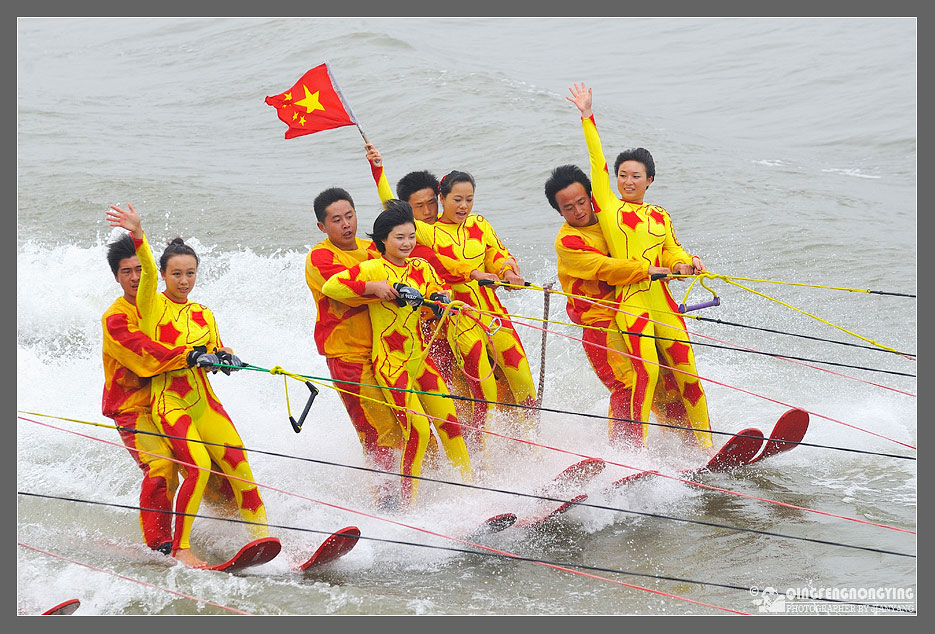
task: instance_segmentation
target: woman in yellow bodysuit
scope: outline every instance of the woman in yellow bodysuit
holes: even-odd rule
[[[167,434],[174,456],[180,461],[196,465],[189,468],[176,497],[176,513],[172,555],[187,566],[202,567],[208,565],[190,551],[190,532],[208,481],[212,459],[229,478],[240,513],[255,538],[268,537],[265,508],[248,462],[241,438],[210,385],[206,371],[217,371],[216,363],[224,364],[226,374],[243,365],[230,348],[223,347],[212,312],[206,306],[187,300],[196,282],[198,257],[179,237],[171,242],[160,259],[160,270],[167,287],[163,294],[157,292],[156,265],[141,225],[139,214],[128,204],[129,211],[113,206],[107,213],[110,224],[130,230],[142,269],[137,298],[140,331],[165,346],[191,346],[196,349],[188,356],[188,367],[153,376],[151,386],[153,418],[162,434]]]
[[[454,298],[479,309],[483,326],[494,333],[484,339],[490,357],[495,360],[509,385],[514,403],[531,406],[536,406],[535,387],[523,345],[509,318],[508,312],[496,295],[494,286],[480,285],[480,281],[497,282],[502,281],[515,286],[525,285],[516,260],[499,239],[492,226],[483,216],[473,213],[475,182],[471,174],[454,170],[440,180],[439,195],[443,212],[434,224],[420,226],[416,238],[445,257],[441,262],[456,261],[460,271],[453,271],[446,278],[454,294]],[[528,409],[520,418],[530,428],[535,418]]]
[[[609,173],[591,108],[592,100],[591,90],[583,84],[570,89],[572,97],[568,98],[579,110],[589,155],[594,209],[611,255],[616,258],[632,258],[659,267],[666,257],[672,272],[679,274],[692,274],[705,270],[701,259],[688,253],[676,239],[669,213],[660,206],[644,202],[645,192],[655,178],[655,167],[651,154],[644,148],[623,152],[617,157],[614,175],[621,198],[612,193]],[[642,421],[648,421],[655,389],[662,365],[672,370],[697,443],[704,449],[713,448],[705,393],[696,370],[693,351],[682,318],[665,282],[645,278],[635,282],[616,286],[620,311],[616,313],[617,325],[624,335],[633,371],[631,413]]]
[[[383,390],[385,401],[393,406],[405,439],[401,463],[402,482],[401,499],[406,506],[416,500],[419,480],[407,476],[419,477],[432,423],[451,463],[459,469],[465,482],[472,481],[471,464],[453,403],[447,397],[447,388],[432,359],[425,355],[425,344],[421,334],[419,306],[423,298],[446,303],[448,288],[427,261],[410,255],[416,244],[415,225],[410,204],[397,200],[390,200],[375,221],[371,238],[383,256],[379,259],[367,260],[334,275],[322,287],[323,294],[338,301],[371,295],[386,301],[368,303],[373,336],[372,355],[373,370],[378,383],[388,389]],[[404,390],[420,391],[418,395]],[[433,418],[431,424],[425,413]],[[408,297],[414,304],[405,303]]]

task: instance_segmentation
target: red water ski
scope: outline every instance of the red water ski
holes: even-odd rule
[[[518,528],[536,528],[542,525],[556,516],[565,512],[571,508],[575,504],[581,502],[587,499],[587,494],[581,494],[568,501],[563,502],[551,510],[547,512],[528,518],[518,521],[514,524]]]
[[[792,449],[803,439],[808,428],[809,416],[807,412],[799,409],[792,409],[783,414],[775,425],[762,451],[746,464],[752,464],[764,459]]]
[[[80,605],[80,601],[77,599],[73,599],[66,601],[59,604],[42,613],[42,615],[70,615],[74,613]]]
[[[340,558],[354,548],[361,534],[360,529],[354,526],[349,526],[338,531],[329,536],[308,560],[296,570],[303,571],[324,565]]]
[[[763,432],[755,428],[748,428],[742,430],[728,440],[718,453],[701,469],[682,471],[682,474],[690,475],[700,471],[719,472],[732,470],[747,463],[757,454],[764,442]]]
[[[602,472],[606,466],[605,462],[598,458],[587,458],[568,467],[553,479],[544,489],[548,491],[564,488],[570,486],[580,488],[585,486]]]
[[[266,537],[248,543],[230,560],[222,564],[207,567],[206,570],[232,572],[267,563],[278,555],[282,547],[278,538],[272,537]]]
[[[739,432],[728,440],[715,456],[711,458],[707,464],[699,468],[678,471],[679,476],[689,476],[703,471],[714,472],[728,471],[748,463],[757,453],[763,444],[764,440],[762,432],[754,428],[748,428]],[[609,488],[613,489],[652,475],[658,475],[657,471],[649,470],[628,475],[612,483]]]
[[[547,484],[535,491],[535,495],[546,497],[568,497],[563,491],[572,488],[579,490],[585,487],[605,469],[606,463],[598,458],[587,458],[568,467],[555,477]],[[515,522],[515,526],[519,528],[536,528],[554,517],[567,511],[576,503],[587,499],[587,494],[580,494],[567,501],[561,501],[539,500],[536,509],[531,516]]]
[[[476,541],[477,539],[486,535],[502,531],[514,525],[517,520],[517,516],[512,513],[504,513],[488,518],[480,527],[464,538],[467,541]]]

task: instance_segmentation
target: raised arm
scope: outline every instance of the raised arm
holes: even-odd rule
[[[136,302],[137,312],[140,317],[140,330],[149,337],[155,337],[155,329],[158,277],[157,270],[154,257],[141,225],[141,216],[129,202],[126,211],[112,204],[106,213],[110,225],[120,227],[129,231],[136,247],[137,255],[141,265],[141,277],[137,292]]]
[[[395,198],[394,194],[387,178],[383,164],[382,157],[378,150],[372,143],[365,144],[366,156],[370,164],[373,177],[377,187],[379,196],[382,203]]]

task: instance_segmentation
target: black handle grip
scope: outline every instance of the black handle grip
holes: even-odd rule
[[[289,418],[290,422],[295,433],[299,433],[313,403],[319,391],[314,385],[307,381],[305,383],[311,392],[304,409],[298,421],[296,421],[291,415]]]

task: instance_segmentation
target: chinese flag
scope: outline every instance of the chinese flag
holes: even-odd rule
[[[275,107],[279,118],[289,126],[285,134],[286,139],[349,125],[356,125],[356,120],[350,108],[345,101],[325,62],[306,72],[290,90],[274,96],[267,96],[265,102],[269,105]]]

